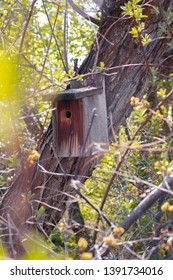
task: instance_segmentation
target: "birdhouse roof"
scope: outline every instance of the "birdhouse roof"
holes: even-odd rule
[[[82,88],[72,89],[68,89],[60,92],[56,92],[55,94],[50,95],[46,95],[44,96],[44,100],[63,100],[75,100],[84,98],[90,96],[102,93],[101,86],[100,88],[94,87],[80,87]]]

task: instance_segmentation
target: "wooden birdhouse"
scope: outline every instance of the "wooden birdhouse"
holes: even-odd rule
[[[81,82],[70,83],[72,88],[57,93],[53,103],[53,113],[52,117],[53,131],[53,144],[58,157],[69,157],[88,156],[99,152],[98,147],[99,143],[108,143],[107,115],[105,91],[105,85],[103,76],[99,75],[96,75]]]

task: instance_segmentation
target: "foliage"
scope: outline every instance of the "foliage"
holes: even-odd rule
[[[86,190],[81,190],[82,199],[79,192],[75,197],[79,202],[85,223],[84,237],[76,238],[75,234],[69,224],[67,214],[62,221],[55,227],[44,242],[40,236],[31,236],[26,238],[24,259],[92,259],[94,250],[93,241],[98,245],[105,243],[112,248],[110,256],[126,259],[137,258],[150,258],[154,245],[158,249],[157,258],[162,259],[172,257],[173,231],[172,221],[173,215],[173,200],[171,190],[164,200],[154,204],[124,235],[124,230],[120,225],[136,206],[156,188],[160,185],[166,176],[172,174],[173,148],[172,136],[173,124],[173,74],[170,70],[164,75],[160,73],[160,69],[155,66],[151,66],[145,61],[150,74],[150,80],[146,89],[146,93],[142,99],[133,95],[131,99],[132,112],[126,121],[121,127],[109,149],[103,156],[89,179],[85,182]],[[66,87],[72,78],[76,75],[73,63],[77,57],[81,62],[89,51],[97,28],[85,20],[76,16],[76,12],[64,1],[16,1],[8,1],[1,2],[0,45],[0,107],[2,116],[0,122],[0,147],[1,151],[0,178],[1,192],[8,188],[21,165],[26,161],[31,168],[39,157],[36,148],[49,123],[51,115],[50,103],[42,101],[44,94],[51,94]],[[132,18],[133,23],[129,33],[134,41],[138,39],[145,57],[147,44],[153,44],[150,34],[146,33],[144,20],[146,19],[145,8],[140,0],[133,0],[126,3],[121,7],[123,16],[127,18]],[[167,44],[168,51],[173,51],[172,35],[169,27],[172,22],[173,16],[172,11],[163,11],[166,21],[159,24],[159,35],[170,39]],[[43,204],[34,214],[38,223],[42,219],[46,219],[46,212]],[[103,72],[107,69],[103,61],[93,71]],[[1,245],[0,252],[1,258],[8,258],[8,254]],[[85,1],[79,1],[79,5],[82,9],[87,7]],[[153,6],[153,14],[158,15],[159,9]],[[32,194],[28,193],[28,201],[32,200]],[[77,75],[78,80],[82,79],[81,75]],[[152,99],[149,92],[153,92]],[[85,200],[86,196],[90,203]]]

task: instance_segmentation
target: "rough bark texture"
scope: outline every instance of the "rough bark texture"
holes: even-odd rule
[[[162,14],[155,16],[152,12],[152,8],[146,5],[145,12],[148,16],[145,23],[146,31],[154,41],[143,48],[139,40],[133,40],[129,32],[133,24],[133,20],[122,17],[122,13],[119,2],[124,1],[105,1],[106,5],[102,7],[103,11],[103,15],[102,22],[99,28],[97,36],[89,54],[87,58],[79,69],[80,74],[88,73],[103,61],[107,70],[105,71],[107,87],[107,105],[109,132],[110,142],[112,139],[112,128],[110,118],[111,117],[113,125],[114,131],[117,132],[119,127],[130,113],[130,100],[132,96],[136,96],[141,97],[145,94],[149,79],[151,78],[148,66],[152,64],[156,65],[160,70],[164,69],[162,62],[166,57],[165,51],[166,45],[168,39],[163,39],[157,40],[158,34],[158,25],[164,20]],[[74,191],[70,186],[70,174],[75,174],[76,166],[79,158],[57,158],[52,142],[53,134],[51,123],[43,138],[39,148],[40,155],[39,164],[53,174],[44,173],[37,164],[33,167],[29,167],[27,172],[21,173],[3,199],[0,212],[5,234],[7,234],[6,241],[9,245],[10,251],[13,252],[13,257],[20,255],[21,246],[19,249],[20,237],[30,226],[27,222],[33,214],[33,208],[38,208],[38,202],[34,200],[39,200],[51,206],[46,208],[46,215],[45,220],[41,220],[39,225],[49,234],[53,227],[59,222],[68,206]],[[97,161],[86,158],[80,164],[80,173],[78,177],[83,182],[85,174],[89,177]],[[162,10],[166,10],[173,5],[173,1],[161,0],[160,3]],[[22,200],[30,190],[35,195],[28,203],[27,199]],[[157,7],[158,1],[152,1]],[[9,230],[9,221],[11,221],[11,227]],[[55,172],[62,175],[54,175]],[[18,252],[15,256],[15,250]]]

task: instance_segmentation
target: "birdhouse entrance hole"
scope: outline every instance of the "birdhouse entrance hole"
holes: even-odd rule
[[[71,117],[71,112],[69,111],[66,112],[66,117],[69,118]]]

